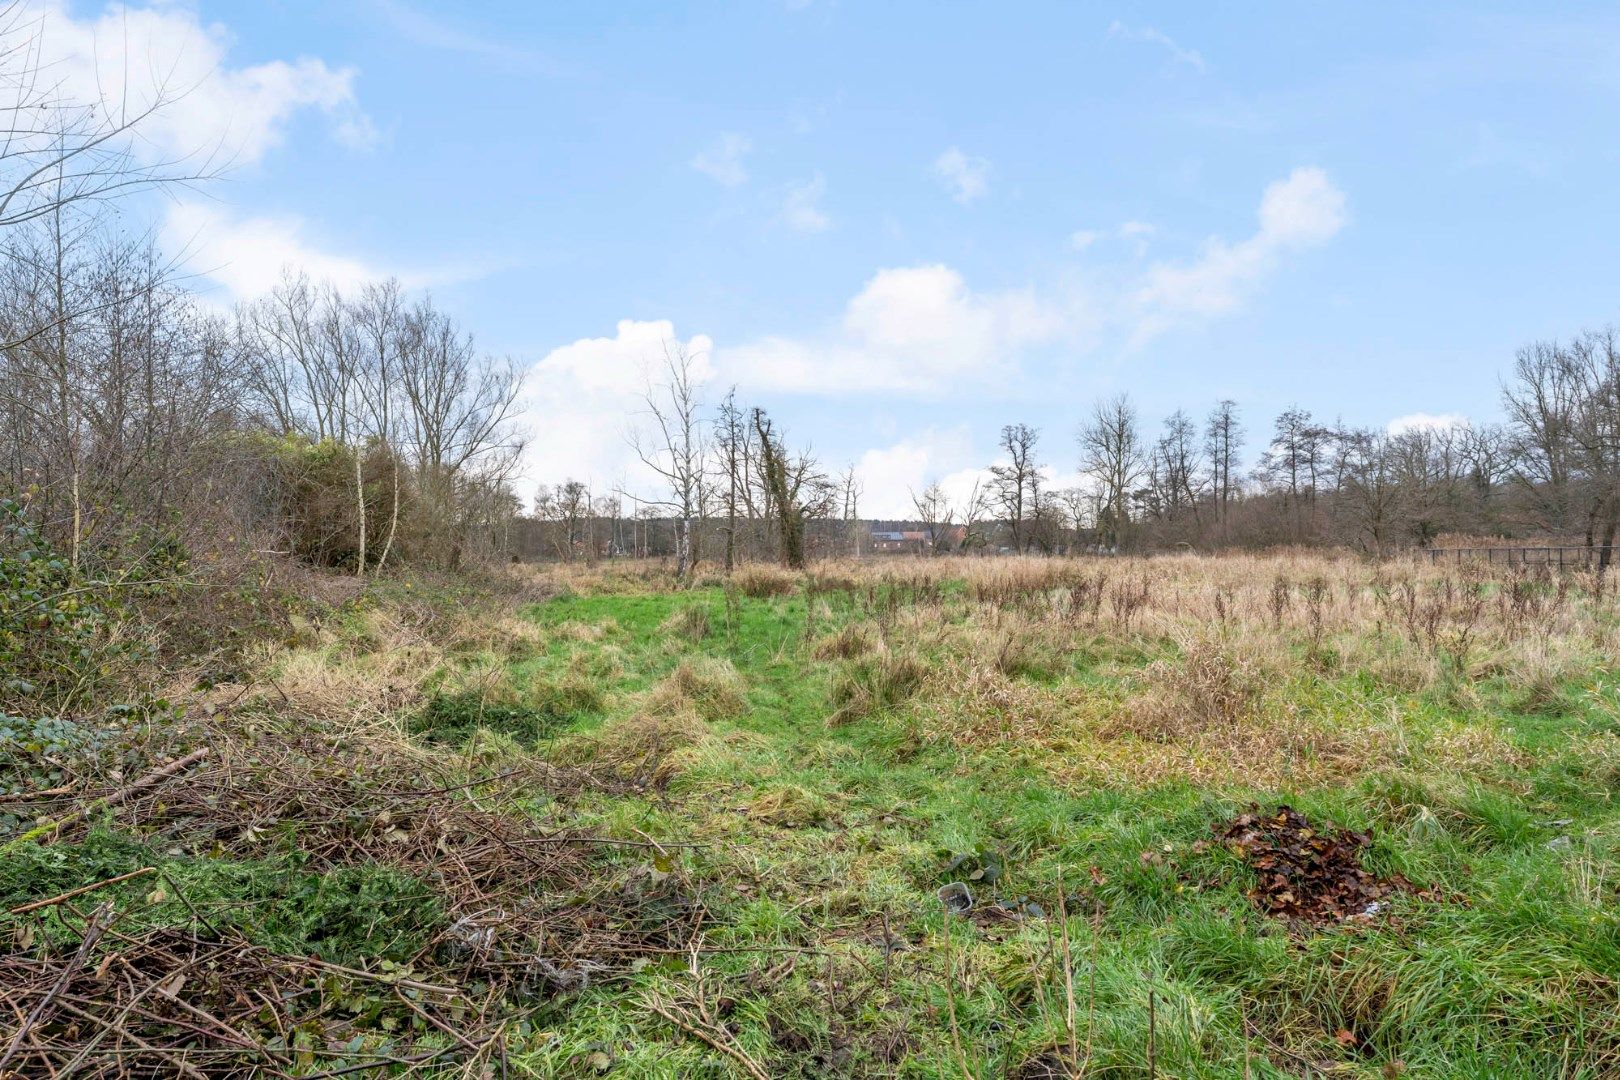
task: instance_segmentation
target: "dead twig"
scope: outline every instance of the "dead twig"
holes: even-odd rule
[[[31,841],[56,834],[64,827],[77,821],[98,810],[116,806],[131,796],[155,785],[186,770],[209,755],[209,747],[203,747],[146,774],[128,786],[90,803],[59,818],[48,821],[8,842],[0,851],[13,850]]]
[[[140,877],[155,871],[156,867],[146,867],[74,889],[49,898],[24,904],[11,909],[9,913],[13,915],[20,915],[59,904],[63,902],[117,883]]]
[[[648,994],[643,1002],[648,1008],[682,1031],[697,1038],[734,1061],[750,1076],[758,1080],[770,1080],[769,1074],[751,1057],[733,1044],[728,1036],[722,1036],[706,1029],[706,1027],[681,1016],[674,1011],[679,1007],[652,994]]]
[[[113,921],[113,905],[108,903],[99,907],[90,920],[73,959],[64,966],[48,990],[43,994],[15,1033],[4,1054],[0,1054],[0,1076],[16,1054],[30,1030],[48,1016],[55,999],[65,988],[73,976],[82,966],[93,950],[96,943]]]

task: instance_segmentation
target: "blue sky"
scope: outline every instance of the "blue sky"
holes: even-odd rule
[[[1019,3],[455,4],[419,0],[197,2],[116,16],[124,39],[183,51],[206,96],[172,121],[174,142],[201,134],[233,148],[226,179],[148,207],[218,301],[252,295],[288,260],[345,283],[389,273],[430,291],[492,349],[531,369],[527,400],[534,432],[525,485],[588,474],[599,484],[640,482],[623,444],[644,362],[670,337],[704,353],[715,393],[734,382],[832,466],[859,463],[871,513],[901,513],[908,489],[942,477],[960,485],[991,458],[999,425],[1022,420],[1043,429],[1043,457],[1061,477],[1074,471],[1074,428],[1097,396],[1127,390],[1152,426],[1178,406],[1200,416],[1221,396],[1241,403],[1255,450],[1276,411],[1292,404],[1368,426],[1415,414],[1495,417],[1499,378],[1519,344],[1617,320],[1615,254],[1620,248],[1620,13],[1608,5],[1256,5]],[[99,23],[107,46],[106,8],[78,3],[59,11],[64,39]]]

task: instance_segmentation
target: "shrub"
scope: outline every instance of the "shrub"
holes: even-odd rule
[[[54,549],[28,518],[21,503],[0,498],[0,709],[34,712],[84,698],[126,674],[131,663],[151,654],[144,641],[133,633],[115,590],[105,582],[92,580]]]

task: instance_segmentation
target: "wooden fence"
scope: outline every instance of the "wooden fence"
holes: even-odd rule
[[[1610,563],[1613,549],[1604,546],[1567,545],[1563,546],[1530,546],[1431,548],[1419,549],[1419,557],[1427,556],[1431,563],[1448,562],[1483,561],[1490,565],[1500,565],[1512,567],[1544,565],[1561,569],[1575,569]]]

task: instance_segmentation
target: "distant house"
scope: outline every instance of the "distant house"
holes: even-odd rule
[[[874,553],[904,553],[925,554],[934,549],[933,535],[928,529],[907,529],[903,530],[872,531],[870,538],[870,550]],[[960,525],[951,525],[939,530],[939,547],[943,550],[953,550],[959,546],[966,532],[965,527]]]

